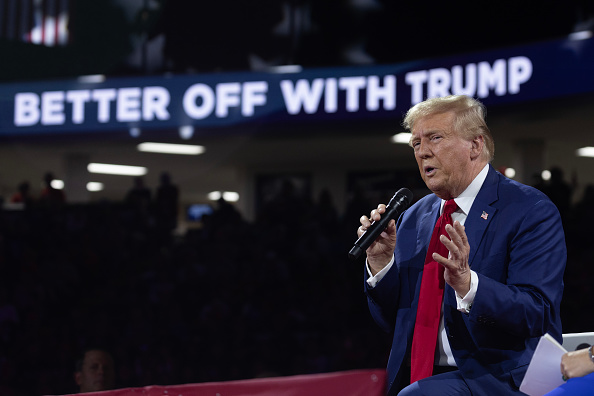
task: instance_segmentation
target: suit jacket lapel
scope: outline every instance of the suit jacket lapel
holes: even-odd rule
[[[425,261],[425,258],[435,225],[440,214],[441,199],[434,195],[434,202],[432,205],[432,210],[424,214],[420,220],[420,223],[418,229],[418,242],[421,246],[425,246],[425,256],[422,257]],[[420,264],[422,266],[424,265],[424,261]]]
[[[465,223],[465,227],[470,247],[469,260],[469,264],[472,269],[472,262],[482,240],[484,233],[492,219],[496,215],[497,209],[490,205],[498,199],[498,190],[499,176],[491,165],[489,165],[489,172],[472,206]]]
[[[476,198],[475,199],[465,222],[465,229],[470,247],[469,258],[469,265],[471,269],[474,257],[480,246],[482,239],[487,228],[498,210],[490,204],[498,200],[498,195],[499,177],[497,173],[491,165],[489,165],[489,172]],[[455,307],[456,303],[455,292],[450,286],[446,286],[445,291],[445,298],[447,303]]]

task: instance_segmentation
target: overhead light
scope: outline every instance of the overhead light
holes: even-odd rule
[[[90,173],[111,174],[116,175],[137,176],[141,176],[145,175],[148,171],[146,167],[135,166],[119,165],[111,164],[93,163],[89,163],[87,168]]]
[[[56,179],[52,179],[54,180],[51,180],[50,184],[52,188],[60,190],[64,188],[64,183],[62,180]]]
[[[392,141],[393,143],[404,144],[409,144],[410,140],[412,136],[412,133],[402,132],[392,136]]]
[[[86,186],[87,190],[92,192],[99,191],[103,190],[104,187],[103,183],[97,182],[88,182]],[[63,180],[57,179],[53,179],[50,184],[52,188],[60,190],[64,189],[65,185]]]
[[[593,36],[594,26],[594,17],[590,17],[590,18],[582,20],[576,23],[573,27],[573,32],[568,35],[568,40],[585,40],[590,38]]]
[[[208,194],[208,199],[212,201],[216,201],[220,199],[222,197],[222,193],[219,191],[213,191]]]
[[[141,133],[141,129],[137,127],[132,127],[129,129],[129,133],[131,137],[139,137]]]
[[[88,182],[86,186],[88,191],[93,192],[102,191],[104,188],[104,184],[99,182]]]
[[[593,36],[593,32],[589,30],[582,30],[584,31],[579,31],[571,33],[568,36],[569,40],[585,40],[590,38]]]
[[[236,192],[224,191],[226,192],[217,191],[213,191],[208,194],[208,199],[213,201],[217,201],[222,198],[226,201],[229,202],[237,202],[239,199],[239,194]]]
[[[223,192],[223,199],[228,202],[237,202],[239,199],[239,195],[237,192],[233,192],[227,191],[228,192]]]
[[[270,68],[270,72],[275,73],[283,74],[296,73],[300,73],[303,69],[304,68],[300,65],[281,65],[277,66],[271,66]]]
[[[551,172],[548,170],[544,170],[541,172],[541,176],[542,180],[547,181],[551,179]]]
[[[194,133],[194,127],[191,125],[185,125],[179,127],[179,134],[182,139],[186,140],[191,139]]]
[[[147,152],[162,153],[172,154],[193,155],[198,155],[204,153],[205,149],[204,146],[196,145],[172,144],[167,143],[163,143],[143,142],[145,143],[140,143],[137,147],[139,151]]]
[[[105,81],[106,79],[105,75],[98,74],[96,75],[87,75],[78,77],[78,82],[85,83],[101,83]]]
[[[594,157],[594,147],[588,146],[586,147],[580,148],[576,150],[576,155],[582,157]]]

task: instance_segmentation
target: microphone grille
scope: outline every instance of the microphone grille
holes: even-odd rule
[[[406,188],[402,188],[395,193],[395,197],[403,197],[405,200],[406,206],[410,205],[411,201],[412,203],[413,196],[412,192],[408,189]]]

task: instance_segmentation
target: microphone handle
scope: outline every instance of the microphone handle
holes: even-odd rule
[[[368,248],[387,227],[391,219],[395,219],[401,211],[407,208],[409,197],[398,192],[392,197],[392,198],[388,204],[385,212],[380,220],[372,222],[370,226],[358,239],[354,244],[353,248],[349,252],[349,258],[352,260],[357,259],[361,254],[364,251]]]

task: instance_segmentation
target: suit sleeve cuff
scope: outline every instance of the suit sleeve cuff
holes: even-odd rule
[[[455,292],[457,303],[457,310],[465,313],[469,313],[477,291],[478,289],[478,285],[479,281],[478,276],[475,271],[471,271],[471,283],[469,292],[463,297],[461,297]]]
[[[366,265],[367,272],[369,276],[369,277],[366,281],[368,285],[370,288],[374,288],[377,284],[385,275],[394,263],[394,256],[392,256],[392,258],[390,262],[381,270],[374,276],[372,274],[366,259],[365,265]]]

